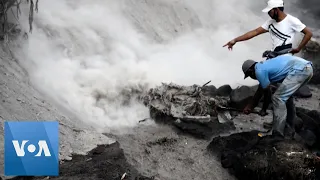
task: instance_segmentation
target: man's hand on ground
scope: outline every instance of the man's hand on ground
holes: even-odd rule
[[[253,111],[252,110],[249,106],[247,106],[243,109],[243,113],[248,115],[249,114]]]
[[[237,43],[236,42],[235,40],[232,40],[228,42],[228,43],[223,46],[223,47],[228,46],[228,49],[231,50],[232,50],[233,46]]]
[[[261,109],[259,113],[260,116],[264,116],[268,115],[267,111],[265,109]]]

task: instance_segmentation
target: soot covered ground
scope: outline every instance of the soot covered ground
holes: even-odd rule
[[[60,175],[57,177],[16,177],[12,179],[17,180],[27,180],[48,179],[67,180],[65,179],[75,180],[73,179],[94,180],[106,180],[104,179],[113,180],[119,180],[123,177],[124,180],[150,180],[154,178],[145,177],[140,175],[137,170],[128,163],[124,155],[123,151],[120,147],[120,144],[118,142],[108,145],[100,145],[88,153],[88,155],[73,155],[72,160],[65,162],[60,165]]]

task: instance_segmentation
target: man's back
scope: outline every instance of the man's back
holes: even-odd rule
[[[310,63],[312,63],[301,58],[296,56],[287,55],[283,55],[272,59],[265,61],[257,63],[255,67],[255,71],[257,79],[260,83],[263,88],[264,88],[271,82],[277,82],[282,80],[286,77],[288,73],[292,72],[294,70],[302,70],[305,66],[306,64]]]

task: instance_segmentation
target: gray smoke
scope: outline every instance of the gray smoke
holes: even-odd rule
[[[302,21],[309,27],[313,28],[314,29],[320,28],[320,20],[319,22],[320,14],[320,1],[318,0],[285,0],[285,10],[290,13],[294,15],[300,19]]]

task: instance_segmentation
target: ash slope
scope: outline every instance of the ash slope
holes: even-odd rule
[[[59,128],[60,132],[59,139],[60,137],[60,160],[70,160],[72,153],[84,154],[97,146],[97,144],[107,144],[114,143],[115,141],[105,136],[94,131],[89,125],[82,123],[71,117],[67,117],[65,112],[63,112],[46,100],[46,96],[38,92],[29,81],[28,74],[10,54],[9,52],[10,48],[1,44],[0,51],[1,56],[0,61],[0,121],[1,119],[0,128],[0,153],[0,177],[4,175],[4,170],[3,166],[4,162],[4,121],[18,121],[33,120],[31,121],[43,120],[47,121],[58,120],[60,124]]]

